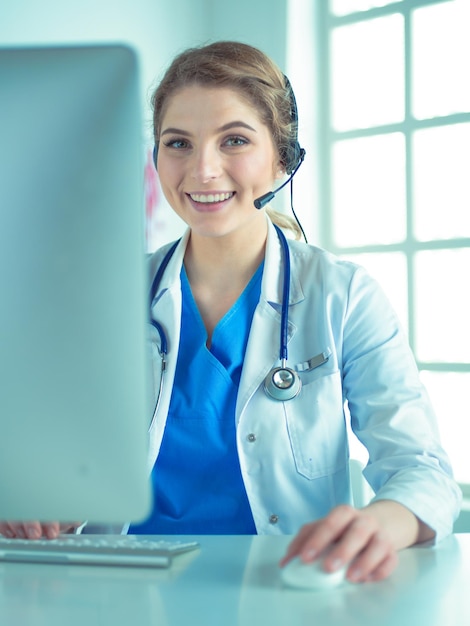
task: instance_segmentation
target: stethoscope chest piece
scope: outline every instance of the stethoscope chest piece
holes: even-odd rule
[[[298,373],[290,368],[284,367],[277,367],[269,372],[264,382],[264,388],[268,396],[279,401],[287,401],[292,399],[298,395],[301,389],[302,384]]]

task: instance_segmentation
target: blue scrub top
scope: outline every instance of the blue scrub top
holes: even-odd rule
[[[206,346],[207,334],[191,290],[184,266],[181,271],[182,305],[181,336],[171,401],[160,452],[152,472],[154,499],[153,512],[144,523],[130,526],[129,534],[257,534],[241,474],[236,444],[235,409],[238,389],[252,318],[260,297],[263,262],[239,298],[214,328],[210,350]]]

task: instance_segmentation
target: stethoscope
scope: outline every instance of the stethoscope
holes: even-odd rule
[[[287,346],[288,340],[288,313],[290,290],[290,253],[288,243],[284,234],[278,226],[274,224],[283,252],[284,269],[283,276],[283,287],[281,313],[279,358],[281,365],[272,369],[264,379],[264,389],[269,398],[279,401],[288,401],[297,396],[300,392],[302,384],[298,373],[287,366],[288,352]],[[151,326],[157,331],[160,341],[158,350],[161,361],[161,373],[159,387],[153,417],[157,413],[161,398],[168,351],[168,342],[163,328],[159,322],[150,319]],[[159,285],[166,268],[180,240],[178,240],[170,247],[158,269],[151,285],[149,303],[151,309]]]
[[[290,292],[290,253],[287,240],[283,232],[278,226],[274,225],[278,235],[283,251],[284,268],[282,301],[281,312],[280,337],[279,359],[281,363],[280,367],[273,368],[266,377],[264,383],[264,387],[266,394],[274,400],[283,401],[287,401],[292,399],[298,395],[301,389],[301,381],[297,372],[287,366],[288,351],[287,347],[288,339],[288,312]]]

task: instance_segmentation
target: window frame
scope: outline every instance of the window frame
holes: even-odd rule
[[[448,2],[454,0],[403,0],[386,6],[340,16],[330,13],[329,2],[318,2],[316,7],[315,34],[318,57],[316,87],[318,95],[318,116],[317,143],[320,156],[318,160],[318,203],[321,208],[318,215],[318,232],[317,237],[319,245],[340,256],[368,253],[401,252],[406,260],[408,312],[408,335],[411,348],[416,356],[416,291],[415,256],[422,251],[434,251],[470,248],[470,237],[419,241],[413,234],[414,211],[412,166],[413,162],[413,135],[417,130],[470,122],[470,111],[425,119],[416,119],[412,114],[412,11],[417,8]],[[332,197],[333,147],[337,141],[380,135],[395,132],[403,133],[405,141],[406,237],[400,243],[348,246],[337,245],[334,235]],[[400,13],[404,21],[404,74],[405,111],[403,121],[370,128],[341,131],[333,129],[331,120],[332,102],[330,77],[331,61],[330,39],[332,31],[338,27],[390,15]],[[470,373],[470,362],[454,362],[416,360],[419,371]],[[470,498],[470,484],[462,484],[464,494]]]

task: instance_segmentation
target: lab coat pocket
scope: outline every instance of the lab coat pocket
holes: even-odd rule
[[[344,416],[341,377],[340,372],[336,371],[316,378],[307,384],[303,385],[299,396],[293,400],[285,403],[285,407],[288,432],[297,471],[308,479],[314,479],[336,472],[345,465],[347,456],[347,435]]]

